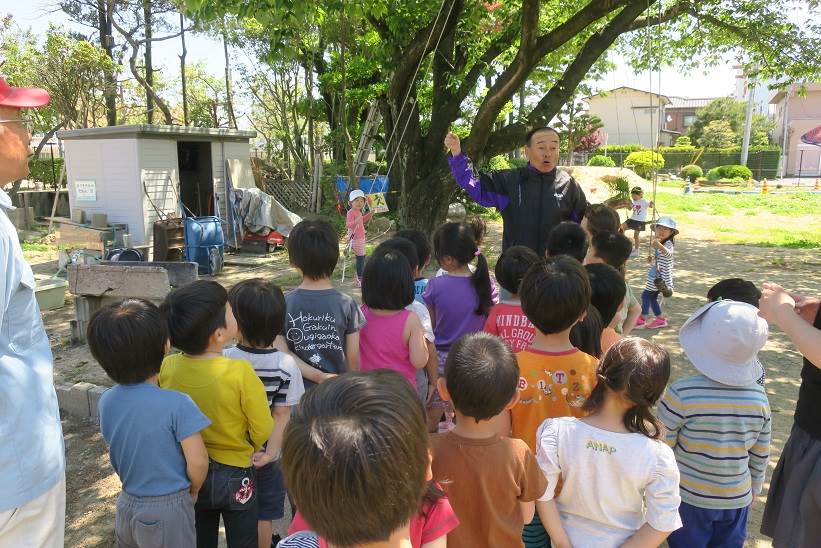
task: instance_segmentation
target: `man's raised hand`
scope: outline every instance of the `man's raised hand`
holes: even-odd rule
[[[461,147],[460,140],[458,136],[452,132],[448,132],[445,138],[444,143],[447,148],[452,156],[457,156],[461,154]]]

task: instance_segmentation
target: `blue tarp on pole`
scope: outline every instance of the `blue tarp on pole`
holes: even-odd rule
[[[365,194],[380,193],[385,193],[389,191],[389,182],[386,175],[380,175],[375,177],[371,176],[361,176],[359,179],[359,187]],[[336,176],[336,190],[340,195],[344,195],[347,190],[347,177],[341,176]]]

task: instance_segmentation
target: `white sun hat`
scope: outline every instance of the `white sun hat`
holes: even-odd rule
[[[710,379],[729,386],[746,386],[756,382],[764,373],[763,367],[757,355],[766,343],[768,336],[768,323],[758,315],[758,309],[750,304],[729,300],[719,300],[708,304],[697,310],[682,327],[679,333],[679,337],[683,351],[697,370]]]
[[[677,229],[677,223],[672,217],[668,216],[662,216],[656,221],[656,225],[668,228],[672,230],[675,236],[680,232]]]
[[[355,199],[360,198],[365,198],[365,195],[363,191],[359,189],[352,190],[349,196],[349,202],[353,202]]]

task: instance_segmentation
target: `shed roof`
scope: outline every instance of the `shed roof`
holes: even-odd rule
[[[230,129],[226,128],[208,128],[184,126],[156,125],[120,125],[113,126],[59,131],[57,137],[64,140],[83,139],[116,138],[137,138],[141,137],[156,138],[168,137],[173,138],[189,138],[193,140],[220,140],[247,141],[257,136],[256,131]]]

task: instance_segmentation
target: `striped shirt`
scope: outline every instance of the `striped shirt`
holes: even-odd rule
[[[748,506],[762,489],[769,456],[771,429],[771,415],[768,401],[764,388],[756,383],[742,387],[733,387],[713,381],[702,375],[678,380],[669,387],[658,407],[658,416],[667,428],[667,443],[673,447],[681,475],[680,486],[682,500],[694,506],[711,509],[736,509]]]
[[[655,280],[658,276],[662,278],[671,291],[673,287],[674,245],[673,242],[669,240],[663,244],[665,251],[655,250],[654,257],[648,272],[645,289],[649,291],[659,291],[655,284]]]
[[[245,360],[249,362],[264,385],[269,407],[292,407],[298,404],[305,391],[302,377],[294,358],[288,354],[272,348],[252,348],[239,344],[223,349],[223,355],[235,359]]]

